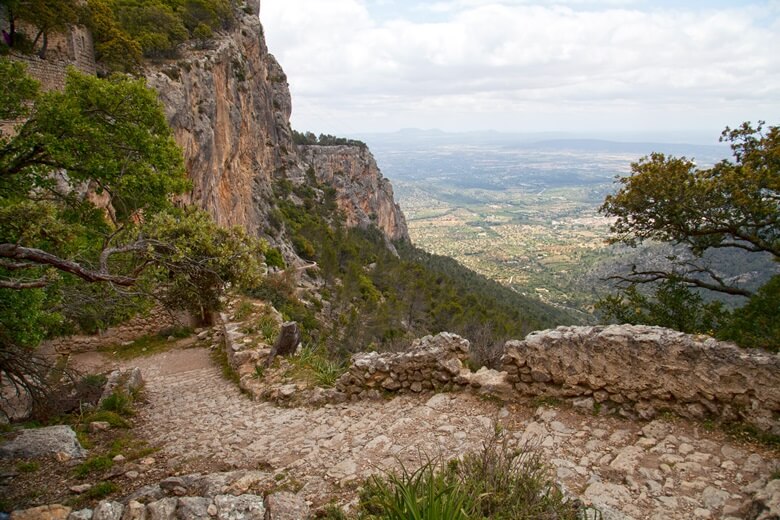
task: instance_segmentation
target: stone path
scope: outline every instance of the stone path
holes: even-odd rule
[[[365,476],[398,466],[399,461],[412,468],[427,456],[450,458],[480,447],[499,421],[514,445],[538,444],[557,472],[558,477],[571,491],[603,507],[610,517],[644,519],[743,518],[753,493],[763,486],[771,472],[778,467],[776,454],[748,444],[736,444],[719,433],[709,432],[685,421],[640,423],[568,409],[537,408],[524,404],[501,405],[466,393],[399,397],[385,401],[362,401],[319,408],[281,408],[268,403],[250,401],[234,384],[223,379],[204,349],[177,350],[133,361],[145,375],[148,402],[140,414],[140,433],[159,448],[170,469],[185,472],[194,468],[221,468],[264,469],[297,483],[296,489],[317,507],[335,497],[349,497]]]

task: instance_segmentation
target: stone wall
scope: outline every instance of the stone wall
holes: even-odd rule
[[[444,332],[434,336],[428,336],[414,341],[409,350],[401,353],[358,353],[353,356],[348,370],[337,382],[334,388],[350,396],[373,397],[380,395],[382,391],[409,391],[417,393],[424,391],[446,391],[469,385],[469,379],[461,374],[468,371],[462,366],[469,354],[469,342],[456,335]]]
[[[42,90],[63,90],[68,67],[72,66],[84,73],[95,75],[96,71],[93,40],[91,34],[86,28],[79,26],[73,26],[66,32],[49,35],[46,59],[39,58],[37,54],[27,55],[14,52],[9,55],[11,59],[26,63],[29,75],[41,83]],[[32,38],[35,34],[35,29],[25,24],[20,24],[17,30],[25,33]]]
[[[565,327],[532,333],[523,341],[511,341],[506,343],[502,366],[518,394],[529,396],[551,396],[592,402],[595,407],[603,406],[649,418],[666,409],[689,418],[710,417],[746,421],[766,431],[780,435],[780,356],[758,351],[750,351],[704,336],[695,336],[657,327],[622,325],[591,327]]]
[[[136,340],[145,335],[156,334],[168,328],[180,326],[193,326],[192,318],[185,313],[171,313],[159,308],[155,308],[146,316],[139,316],[125,323],[110,328],[95,335],[79,335],[60,337],[44,342],[40,347],[43,352],[51,352],[52,348],[57,354],[70,354],[91,351],[96,349],[100,346],[123,343]]]

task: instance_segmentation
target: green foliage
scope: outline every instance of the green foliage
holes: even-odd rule
[[[711,269],[703,259],[705,252],[721,250],[725,253],[737,249],[780,260],[780,177],[780,126],[764,128],[761,121],[755,129],[750,123],[723,132],[721,141],[729,141],[735,161],[724,160],[711,168],[699,169],[690,159],[670,157],[655,153],[632,164],[632,175],[618,179],[622,186],[618,192],[606,198],[601,210],[605,215],[617,218],[612,227],[614,241],[633,245],[646,240],[658,240],[684,246],[689,254],[669,257],[670,267],[646,269],[632,267],[629,275],[613,277],[626,288],[622,295],[606,297],[598,307],[607,318],[623,322],[656,324],[687,332],[705,332],[736,341],[739,345],[777,350],[780,331],[775,319],[780,302],[780,283],[777,276],[757,292],[728,280]],[[736,304],[749,301],[730,315],[717,304],[705,304],[699,293],[691,292],[692,288],[723,294]],[[652,299],[636,289],[637,284],[656,284]]]
[[[19,462],[16,466],[16,470],[21,473],[30,473],[38,471],[40,468],[40,463],[36,461],[31,461],[27,462]]]
[[[113,482],[103,481],[96,484],[80,496],[88,500],[105,498],[107,496],[120,490],[119,486]]]
[[[281,269],[286,268],[286,264],[278,248],[273,247],[269,247],[265,253],[265,262],[268,267],[275,267]]]
[[[642,283],[674,278],[687,285],[735,296],[752,296],[751,291],[724,280],[699,260],[707,250],[737,248],[753,253],[764,253],[780,259],[780,232],[777,224],[780,214],[780,127],[763,128],[763,122],[755,128],[745,122],[740,128],[733,130],[726,128],[720,140],[730,142],[735,162],[723,161],[711,168],[698,169],[694,162],[685,158],[669,157],[656,153],[633,164],[631,176],[618,178],[622,186],[616,194],[607,196],[601,210],[603,214],[617,218],[611,228],[615,236],[613,241],[634,245],[645,240],[655,240],[687,246],[694,258],[671,258],[673,269],[634,270],[624,281]]]
[[[749,300],[747,304],[733,312],[730,318],[718,332],[719,338],[733,341],[742,346],[752,348],[762,348],[772,352],[780,352],[780,320],[778,320],[778,309],[780,309],[780,275],[776,275],[766,284]]]
[[[88,458],[86,461],[76,466],[74,472],[77,477],[81,478],[85,478],[95,473],[104,471],[111,468],[113,465],[113,460],[105,455],[101,455]]]
[[[160,291],[164,302],[171,308],[187,309],[205,320],[207,312],[218,310],[225,282],[229,281],[237,287],[256,285],[261,277],[260,261],[265,248],[265,244],[249,236],[243,228],[237,226],[229,229],[217,226],[209,215],[203,211],[191,208],[173,210],[155,215],[145,227],[147,237],[165,246],[153,256],[157,267],[153,278],[164,283]]]
[[[342,363],[333,361],[329,358],[327,353],[320,349],[309,347],[304,347],[298,355],[289,359],[294,368],[292,376],[305,379],[319,386],[326,387],[331,387],[346,370],[346,365]]]
[[[84,423],[88,424],[90,422],[100,422],[100,421],[109,423],[114,428],[129,428],[131,424],[117,412],[103,409],[90,414],[84,419]]]
[[[228,27],[233,23],[233,9],[230,0],[89,0],[82,16],[86,25],[92,29],[95,38],[96,52],[101,63],[109,70],[134,71],[138,69],[142,57],[153,58],[169,58],[177,56],[177,46],[192,38],[203,41],[212,37],[214,31]]]
[[[302,145],[338,146],[356,146],[364,149],[368,148],[365,142],[357,140],[344,138],[326,134],[320,134],[318,138],[314,133],[308,131],[303,133],[293,130],[293,140],[295,144]]]
[[[363,519],[484,519],[529,520],[543,518],[571,519],[600,518],[599,511],[582,509],[576,502],[567,500],[555,482],[549,467],[544,464],[540,453],[533,450],[510,450],[502,433],[498,431],[485,442],[481,451],[466,454],[460,462],[456,459],[447,464],[429,461],[413,473],[402,467],[400,474],[394,473],[384,477],[372,476],[361,491],[357,517]]]
[[[96,59],[102,66],[110,72],[134,72],[138,70],[141,64],[143,51],[139,42],[132,38],[120,25],[114,14],[110,0],[89,0],[83,8],[82,19],[91,32],[94,40]]]
[[[658,284],[652,297],[642,294],[636,286],[630,286],[619,295],[606,296],[596,304],[596,309],[604,319],[624,323],[654,325],[670,328],[688,333],[704,333],[713,334],[728,317],[728,313],[719,302],[704,303],[700,295],[691,291],[686,285],[674,278],[670,278]]]
[[[467,520],[471,518],[467,512],[471,507],[471,499],[451,476],[434,463],[430,461],[416,471],[410,472],[403,467],[400,474],[390,474],[384,479],[373,476],[362,490],[360,508],[366,512],[358,517],[364,519],[409,520]]]
[[[71,0],[4,0],[2,4],[6,9],[10,24],[10,34],[11,46],[18,50],[33,50],[37,47],[39,56],[45,59],[48,46],[48,38],[51,33],[65,30],[70,25],[77,23],[79,18],[79,11]],[[23,21],[31,25],[34,29],[33,34],[22,37],[22,33],[16,33],[17,21]],[[31,40],[33,40],[28,49],[21,43]]]
[[[115,413],[120,416],[127,417],[134,415],[133,404],[133,397],[122,391],[116,391],[101,402],[101,408],[102,410]]]

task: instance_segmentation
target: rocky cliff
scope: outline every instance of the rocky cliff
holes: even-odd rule
[[[295,182],[306,182],[307,161],[311,162],[319,181],[332,185],[337,191],[340,208],[344,211],[349,226],[366,225],[373,222],[392,240],[408,238],[404,218],[394,201],[391,183],[382,177],[370,152],[352,147],[306,147],[300,152],[293,142],[289,122],[292,106],[286,75],[265,44],[257,3],[250,2],[247,9],[236,11],[237,21],[232,29],[219,34],[206,44],[192,42],[182,50],[182,57],[178,61],[151,66],[147,73],[148,84],[159,92],[176,139],[183,149],[193,189],[184,199],[210,211],[220,225],[241,225],[254,234],[263,234],[269,214],[274,205],[272,186],[275,180],[289,179]]]
[[[218,35],[203,48],[194,43],[183,50],[183,57],[176,62],[153,67],[147,74],[148,83],[159,92],[177,141],[183,149],[188,170],[194,186],[187,199],[211,212],[220,225],[240,225],[255,233],[262,229],[268,204],[272,179],[288,170],[300,169],[292,141],[289,123],[291,101],[285,74],[265,45],[257,13],[238,11],[235,29]]]
[[[373,223],[391,240],[409,240],[405,218],[399,206],[394,201],[393,189],[389,181],[383,177],[372,154],[366,147],[356,146],[330,146],[309,145],[298,147],[304,162],[312,167],[318,181],[336,188],[338,208],[345,214],[348,226],[366,227]]]

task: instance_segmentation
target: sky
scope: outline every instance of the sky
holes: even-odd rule
[[[269,48],[287,73],[293,98],[293,128],[342,135],[393,131],[405,128],[441,129],[445,131],[566,132],[588,134],[697,131],[718,136],[725,126],[735,126],[746,120],[780,124],[780,1],[564,0],[551,2],[528,0],[261,0],[260,14]]]

